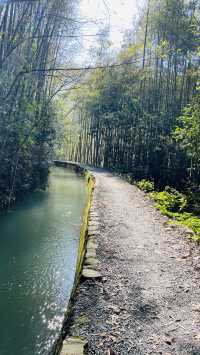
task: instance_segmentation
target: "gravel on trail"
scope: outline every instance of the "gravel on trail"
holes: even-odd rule
[[[98,170],[93,173],[96,179],[96,185],[92,210],[94,214],[98,219],[100,233],[95,237],[98,244],[97,256],[100,261],[102,280],[86,280],[80,283],[76,293],[70,324],[68,324],[68,336],[82,336],[87,338],[88,344],[87,354],[124,355],[128,354],[135,355],[159,354],[168,355],[200,355],[200,251],[197,245],[184,236],[185,232],[183,229],[169,225],[166,217],[160,215],[146,194],[118,177],[104,171]]]

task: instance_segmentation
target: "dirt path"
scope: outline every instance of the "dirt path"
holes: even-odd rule
[[[153,354],[200,355],[200,257],[199,248],[192,246],[192,257],[190,251],[191,247],[187,239],[181,235],[181,231],[176,228],[167,226],[166,217],[162,217],[142,191],[113,175],[100,171],[95,173],[97,183],[94,199],[94,209],[98,216],[100,227],[100,234],[96,236],[98,247],[97,253],[101,263],[101,272],[104,278],[100,281],[84,281],[78,288],[70,331],[70,335],[82,335],[87,337],[89,346],[88,354],[123,354],[142,355]]]

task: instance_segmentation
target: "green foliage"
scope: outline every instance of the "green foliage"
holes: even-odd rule
[[[187,205],[187,200],[186,196],[174,189],[167,187],[166,187],[165,191],[157,192],[153,192],[152,195],[153,198],[157,204],[156,205],[164,214],[173,212],[180,212],[186,209]]]
[[[159,209],[162,214],[168,217],[173,220],[173,223],[184,226],[192,230],[194,234],[193,234],[192,238],[197,241],[200,241],[200,220],[199,216],[197,216],[191,213],[186,212],[183,210],[187,209],[188,203],[186,196],[180,193],[174,189],[167,187],[165,191],[151,193],[151,197],[153,198],[156,203],[156,207]]]
[[[133,184],[134,182],[133,178],[131,177],[133,176],[131,176],[128,174],[127,173],[126,180],[129,184]]]
[[[188,216],[188,218],[185,217],[187,216],[182,216],[180,215],[177,219],[178,222],[177,223],[181,225],[183,225],[190,229],[194,232],[194,236],[191,238],[193,239],[199,242],[200,242],[200,218],[196,216]]]
[[[52,99],[61,86],[62,77],[54,76],[52,71],[57,64],[60,47],[60,37],[56,34],[64,32],[66,38],[68,30],[72,34],[74,25],[66,20],[62,20],[61,15],[66,12],[70,18],[73,13],[76,1],[65,0],[60,2],[56,0],[45,0],[41,2],[33,1],[29,2],[19,1],[15,3],[8,1],[1,4],[0,19],[1,26],[0,41],[0,157],[1,164],[0,171],[0,209],[9,207],[26,193],[38,187],[44,187],[47,181],[49,160],[52,158],[55,135],[55,126],[54,122],[55,114],[52,103]],[[67,39],[65,39],[65,51],[67,44]],[[56,12],[56,16],[51,15]]]
[[[121,63],[118,67],[104,70],[98,69],[89,74],[84,82],[84,88],[78,90],[74,96],[76,111],[74,115],[74,122],[78,122],[79,126],[76,137],[73,141],[67,142],[65,152],[71,159],[118,171],[124,174],[128,173],[134,180],[152,179],[158,188],[162,189],[167,185],[173,186],[178,189],[194,184],[198,185],[200,180],[199,159],[200,155],[199,104],[198,86],[199,22],[199,9],[195,2],[176,0],[153,0],[145,3],[150,7],[144,9],[135,28],[127,34],[127,38],[124,42],[120,53],[112,56],[112,63]]]
[[[140,180],[142,181],[137,182],[137,184],[135,184],[139,187],[138,188],[146,192],[152,192],[154,189],[154,182],[144,179]]]
[[[197,130],[199,113],[197,109],[193,113],[195,102],[191,101],[197,81],[198,68],[191,58],[195,57],[198,48],[196,44],[197,28],[194,14],[196,9],[191,9],[189,5],[181,1],[169,0],[150,1],[149,21],[146,25],[146,16],[141,16],[139,26],[133,32],[133,39],[125,43],[120,54],[116,56],[115,61],[134,64],[106,70],[98,70],[89,75],[83,90],[79,90],[74,101],[78,103],[76,113],[76,120],[79,121],[80,127],[74,147],[74,156],[77,160],[99,166],[130,173],[135,180],[152,179],[159,188],[169,185],[181,188],[191,181],[191,168],[194,181],[198,181],[200,175],[197,168],[200,144],[198,142],[200,135]],[[144,55],[144,33],[147,24],[147,36],[145,58],[145,66],[143,69],[141,59]],[[186,113],[182,113],[182,108],[187,107],[188,103],[190,108],[189,117],[190,124],[186,124]],[[182,118],[174,135],[178,117]],[[190,156],[193,157],[192,164]],[[190,140],[190,147],[187,145]]]
[[[199,92],[194,98],[191,104],[190,104],[184,109],[183,114],[179,119],[178,122],[179,125],[176,128],[174,134],[175,139],[179,142],[180,146],[187,152],[187,156],[189,161],[189,166],[188,168],[190,176],[194,182],[198,182],[200,177],[200,96]]]
[[[67,155],[69,160],[73,160],[71,155],[71,151],[76,142],[77,137],[79,132],[79,125],[73,119],[73,111],[70,105],[71,104],[67,99],[66,95],[60,95],[55,99],[55,104],[56,118],[54,123],[56,127],[56,138],[55,151],[56,159],[66,159]]]

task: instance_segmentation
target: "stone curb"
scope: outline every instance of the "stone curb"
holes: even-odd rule
[[[82,337],[71,337],[67,339],[63,342],[63,347],[61,352],[60,355],[83,355],[85,350],[87,346],[87,341]]]
[[[89,213],[88,234],[88,238],[86,248],[86,252],[85,257],[82,274],[82,278],[85,279],[99,279],[103,278],[100,272],[100,263],[97,257],[97,254],[98,244],[96,240],[96,236],[100,234],[99,227],[99,222],[98,213],[96,212],[95,203],[93,199],[93,203]]]
[[[94,195],[92,195],[92,205],[89,212],[88,219],[87,241],[86,244],[85,254],[81,276],[82,280],[101,280],[102,276],[100,270],[100,262],[97,257],[97,253],[96,252],[98,248],[98,244],[95,237],[100,235],[99,226],[99,219],[97,211],[95,206]],[[84,355],[87,345],[87,341],[85,338],[77,337],[70,337],[65,339],[63,343],[62,349],[59,355]],[[92,173],[89,174],[93,177]]]

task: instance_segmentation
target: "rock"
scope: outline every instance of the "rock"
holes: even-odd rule
[[[188,236],[192,236],[190,237],[194,236],[194,232],[190,229],[186,227],[183,227],[183,229],[184,233]]]
[[[97,258],[91,257],[89,257],[85,259],[85,265],[98,266],[99,266],[100,263]]]
[[[99,223],[92,219],[91,221],[90,219],[88,226],[89,228],[93,228],[98,229],[99,227]]]
[[[192,310],[198,312],[200,312],[200,304],[196,305],[193,305]]]
[[[88,242],[91,241],[95,242],[95,236],[94,235],[90,235],[89,237],[88,235]]]
[[[83,355],[84,353],[84,351],[87,345],[87,341],[84,338],[80,337],[71,337],[67,339],[63,342],[63,346],[60,355]]]
[[[100,279],[101,277],[101,276],[100,272],[92,269],[87,268],[83,268],[82,275],[84,278],[91,279]]]
[[[94,249],[89,249],[88,251],[87,249],[86,255],[86,259],[92,257],[92,258],[96,258],[96,250]]]
[[[198,335],[197,333],[194,337],[195,340],[200,341],[200,332]]]
[[[97,271],[99,271],[99,266],[97,265],[84,265],[85,268]]]
[[[100,228],[100,225],[97,219],[91,218],[89,218],[88,227],[92,227],[97,226],[95,227]]]
[[[93,212],[92,211],[89,215],[91,219],[95,218],[98,219],[98,214]]]
[[[99,270],[100,263],[97,258],[93,257],[88,257],[90,258],[86,258],[84,263],[84,267],[89,269],[98,270]]]
[[[87,245],[87,250],[92,249],[97,249],[98,245],[97,244],[94,240],[89,239]]]
[[[95,227],[88,227],[88,235],[95,235],[99,234],[99,232],[97,228]]]
[[[114,312],[112,313],[119,314],[120,314],[121,310],[118,306],[114,305],[109,305],[108,308]]]
[[[89,237],[93,237],[98,235],[101,234],[97,231],[88,231],[88,235]]]
[[[174,338],[169,336],[169,335],[166,334],[164,338],[165,343],[169,345],[172,345],[173,341],[174,343]]]
[[[89,216],[91,219],[96,218],[94,219],[99,219],[99,217],[97,213],[95,212],[91,212],[89,215]]]

